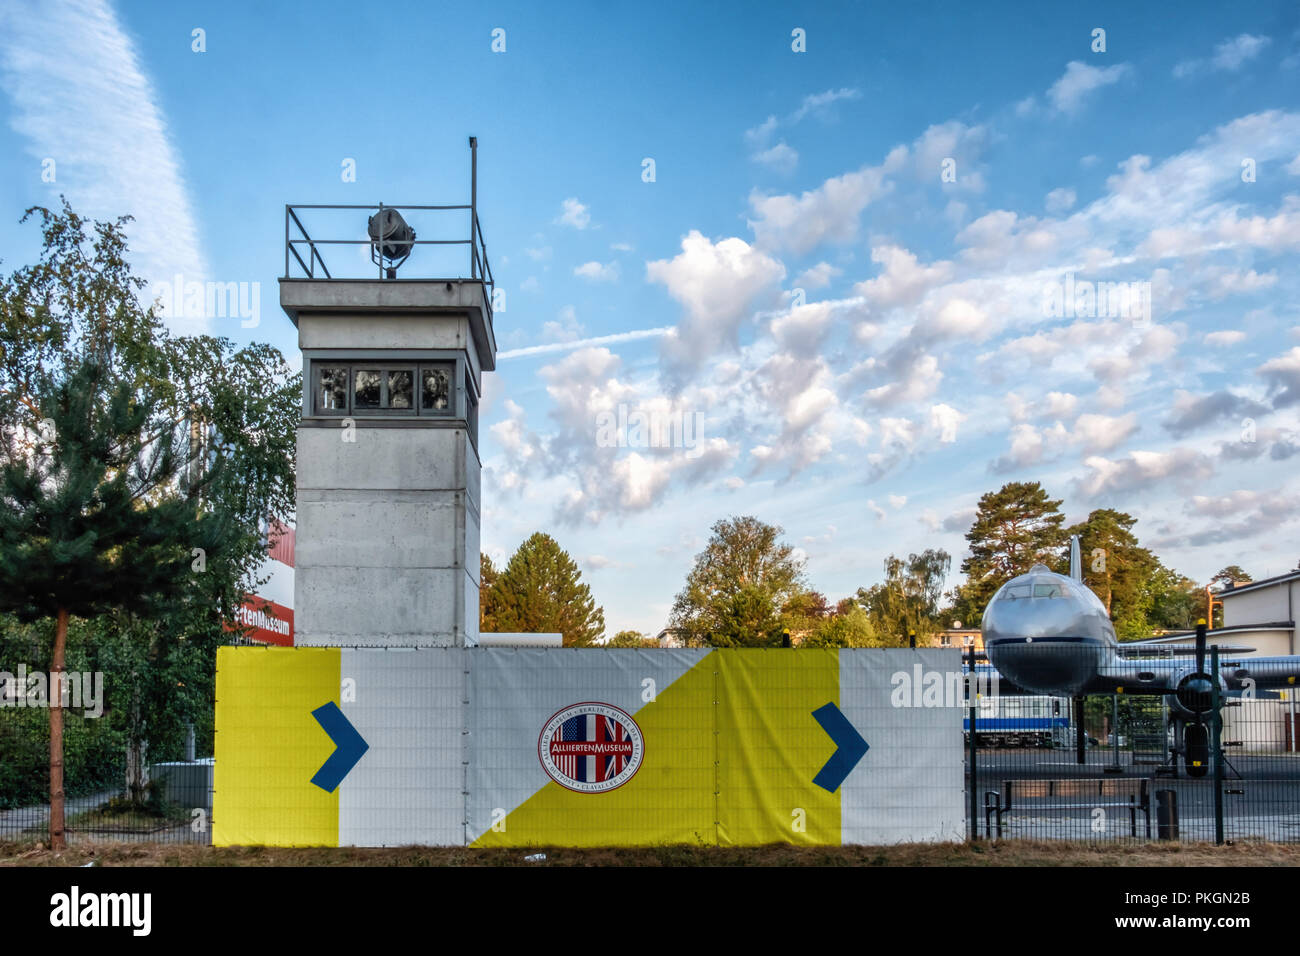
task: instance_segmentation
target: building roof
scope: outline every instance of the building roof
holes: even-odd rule
[[[1207,630],[1207,639],[1218,635],[1254,631],[1276,630],[1289,631],[1295,629],[1295,621],[1281,621],[1253,624],[1234,625]],[[1195,630],[1189,631],[1175,631],[1167,632],[1160,636],[1141,640],[1120,642],[1122,646],[1131,646],[1147,644],[1159,644],[1195,638]]]
[[[1300,579],[1300,568],[1283,574],[1234,586],[1216,594],[1217,598],[1222,599],[1260,588],[1293,580]]]

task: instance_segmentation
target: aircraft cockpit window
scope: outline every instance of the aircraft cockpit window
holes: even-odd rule
[[[1019,585],[1005,588],[1002,594],[1003,598],[1010,600],[1026,599],[1031,597],[1032,589],[1031,585]]]
[[[1062,596],[1061,588],[1056,584],[1037,584],[1033,586],[1033,596],[1036,598],[1058,598]]]

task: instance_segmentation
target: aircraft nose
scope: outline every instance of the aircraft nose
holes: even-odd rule
[[[1064,592],[1055,597],[1025,598],[1001,598],[990,603],[983,620],[985,646],[991,663],[1003,676],[1017,685],[1041,693],[1073,694],[1081,691],[1096,670],[1096,649],[1089,625],[1090,610],[1080,596]]]
[[[986,609],[982,626],[986,646],[1000,638],[1041,638],[1081,636],[1087,630],[1080,626],[1088,610],[1083,600],[1075,594],[1062,594],[1057,597],[1023,598],[998,597]]]

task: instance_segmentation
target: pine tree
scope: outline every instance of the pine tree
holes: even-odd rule
[[[993,593],[1008,579],[1025,572],[1036,563],[1054,564],[1065,539],[1061,526],[1065,516],[1058,510],[1062,500],[1051,499],[1038,482],[1010,482],[996,492],[985,493],[980,499],[975,520],[966,536],[971,553],[960,565],[967,581],[958,589],[955,613],[966,622],[979,621]]]
[[[86,636],[82,663],[105,672],[109,711],[128,710],[127,743],[139,766],[145,746],[178,754],[187,723],[211,733],[216,648],[230,639],[228,628],[236,607],[257,587],[256,570],[265,559],[266,543],[261,529],[268,518],[285,521],[295,505],[294,458],[301,397],[301,375],[290,370],[278,350],[258,342],[237,348],[226,339],[209,336],[169,336],[155,309],[143,307],[145,282],[131,273],[124,229],[131,217],[93,223],[77,215],[64,200],[61,212],[33,206],[22,219],[39,218],[43,242],[39,258],[0,280],[0,423],[20,444],[17,453],[27,461],[36,450],[29,440],[55,424],[41,409],[53,384],[70,382],[92,358],[100,383],[99,406],[107,408],[114,387],[125,386],[140,406],[158,402],[147,430],[175,426],[177,446],[189,454],[191,441],[200,446],[207,474],[196,460],[189,493],[201,496],[204,512],[221,513],[229,520],[218,552],[210,549],[184,592],[145,610],[127,601],[92,620],[75,619],[74,634]],[[150,500],[178,493],[175,482],[162,482]],[[139,794],[144,776],[127,778],[133,795]],[[39,656],[49,666],[48,651]]]
[[[604,635],[605,626],[603,609],[595,604],[588,585],[581,581],[581,574],[575,562],[549,535],[538,532],[523,542],[497,578],[493,589],[497,630],[507,633],[562,633],[564,646],[588,646]]]
[[[1150,584],[1158,563],[1151,551],[1141,547],[1132,531],[1137,519],[1128,514],[1111,509],[1096,509],[1082,522],[1067,529],[1065,535],[1080,535],[1083,580],[1101,600],[1123,640],[1149,636],[1150,626],[1148,618],[1152,604]],[[1061,571],[1067,571],[1068,558],[1062,561]]]
[[[63,678],[69,618],[91,618],[115,609],[160,617],[167,604],[185,596],[201,563],[218,554],[228,533],[225,513],[207,510],[199,503],[197,485],[184,486],[189,452],[172,421],[157,414],[153,396],[120,381],[110,382],[105,364],[90,356],[61,381],[46,373],[33,376],[31,394],[39,397],[42,430],[38,437],[22,427],[6,429],[0,448],[0,608],[25,622],[54,617],[55,631],[50,670],[50,835],[52,849],[64,847],[63,712],[57,687]]]
[[[1236,582],[1250,582],[1254,579],[1250,574],[1237,565],[1233,564],[1222,569],[1213,576],[1210,581],[1212,588],[1216,591],[1226,590]]]

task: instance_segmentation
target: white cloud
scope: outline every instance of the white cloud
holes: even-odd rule
[[[766,145],[769,141],[772,134],[778,126],[777,116],[771,115],[763,123],[758,126],[746,130],[744,134],[746,141],[753,147],[758,148]]]
[[[0,5],[0,79],[13,104],[10,124],[27,142],[28,153],[40,161],[50,157],[57,163],[58,186],[81,215],[112,220],[127,213],[136,219],[127,228],[135,272],[152,282],[171,281],[178,272],[188,282],[210,280],[186,184],[153,84],[146,76],[135,47],[109,3],[102,0],[45,3],[17,0]],[[206,331],[188,318],[171,322],[183,335]]]
[[[665,355],[671,365],[681,369],[693,368],[721,349],[736,346],[739,325],[751,316],[756,304],[774,297],[786,273],[782,263],[739,238],[726,238],[715,243],[693,229],[682,241],[680,253],[670,260],[651,261],[646,264],[647,281],[663,283],[670,295],[685,308],[685,314],[674,331],[664,339]]]
[[[885,406],[924,401],[936,393],[944,377],[936,357],[930,354],[922,354],[899,362],[898,367],[892,369],[872,358],[863,364],[870,368],[881,368],[892,380],[886,384],[867,390],[865,397],[870,404]]]
[[[673,331],[672,327],[658,327],[612,334],[583,339],[503,350],[497,354],[497,360],[505,360],[541,354],[568,351],[576,349],[601,346],[664,336]]]
[[[1149,488],[1172,477],[1188,483],[1208,478],[1214,472],[1209,456],[1190,448],[1178,447],[1166,452],[1148,451],[1132,451],[1127,458],[1113,460],[1100,456],[1090,456],[1083,461],[1089,472],[1076,480],[1076,488],[1085,498]]]
[[[544,339],[549,343],[558,343],[573,345],[581,338],[583,327],[576,317],[576,311],[572,305],[566,305],[560,310],[557,320],[544,322],[542,333]]]
[[[1210,298],[1214,300],[1222,299],[1234,295],[1248,295],[1275,285],[1278,280],[1277,272],[1261,274],[1252,269],[1248,271],[1234,270],[1226,271],[1218,274],[1209,293]]]
[[[1055,419],[1062,419],[1072,417],[1078,405],[1078,398],[1074,394],[1052,391],[1045,396],[1042,405],[1041,415]]]
[[[1203,343],[1213,347],[1228,347],[1238,344],[1246,339],[1246,333],[1239,330],[1221,330],[1205,334],[1203,338]]]
[[[790,118],[791,122],[796,123],[800,121],[810,114],[825,118],[828,114],[828,108],[836,102],[843,100],[851,100],[861,98],[860,90],[848,88],[842,88],[838,90],[828,90],[822,93],[806,95],[799,108],[794,111]]]
[[[1216,46],[1211,62],[1215,68],[1227,71],[1236,71],[1247,62],[1255,58],[1271,41],[1269,37],[1243,33],[1232,39],[1224,41]]]
[[[835,302],[816,302],[792,308],[771,318],[770,327],[774,340],[783,351],[793,354],[806,355],[816,354],[820,349],[835,319],[837,310]]]
[[[950,159],[955,162],[955,182],[944,184],[949,188],[964,188],[974,192],[982,191],[984,184],[977,167],[988,139],[988,129],[982,125],[969,126],[959,121],[954,120],[929,126],[913,143],[911,149],[913,173],[921,182],[931,182],[938,178],[946,161]]]
[[[566,225],[581,230],[586,229],[591,221],[588,207],[575,198],[567,198],[563,201],[561,214],[554,220],[558,224]]]
[[[1068,432],[1061,423],[1057,422],[1052,427],[1041,429],[1025,422],[1012,426],[1010,443],[1007,453],[993,462],[990,468],[995,472],[1006,472],[1028,467],[1057,456],[1065,447],[1069,437]]]
[[[1084,413],[1077,418],[1070,435],[1071,441],[1082,445],[1084,452],[1099,452],[1108,451],[1126,441],[1138,428],[1137,414],[1131,412],[1122,416],[1109,416],[1092,413]]]
[[[1045,202],[1045,208],[1050,213],[1057,214],[1065,212],[1073,208],[1077,201],[1077,195],[1074,189],[1062,187],[1055,189],[1048,193]]]
[[[1108,67],[1094,67],[1079,61],[1072,61],[1067,65],[1065,73],[1048,89],[1047,97],[1056,111],[1073,114],[1083,105],[1083,101],[1095,90],[1118,82],[1133,71],[1128,64],[1120,64]]]
[[[799,156],[797,151],[782,141],[771,147],[754,153],[751,158],[756,162],[781,173],[787,174],[793,171],[797,165]]]
[[[951,262],[943,261],[921,266],[915,254],[899,246],[887,245],[873,247],[871,254],[872,261],[884,266],[880,276],[858,283],[854,288],[854,294],[862,296],[874,305],[886,309],[913,304],[921,300],[929,290],[951,279],[953,271]]]
[[[1258,368],[1257,372],[1267,380],[1275,393],[1273,403],[1275,408],[1286,407],[1300,402],[1300,347],[1294,347],[1281,355],[1266,362]]]
[[[944,403],[940,403],[931,407],[930,414],[930,427],[939,434],[939,442],[944,443],[956,442],[959,425],[967,419],[967,415]]]
[[[749,202],[753,216],[749,223],[757,238],[758,245],[772,249],[789,249],[798,254],[806,253],[824,242],[848,242],[856,236],[861,214],[868,204],[889,190],[885,180],[886,172],[901,163],[907,151],[901,146],[880,167],[865,166],[856,171],[826,180],[822,185],[797,197],[791,194],[765,195],[756,190],[750,193]]]
[[[805,270],[794,281],[795,287],[807,289],[818,289],[827,286],[835,276],[842,274],[842,269],[825,262],[821,262]]]
[[[574,275],[594,282],[613,282],[619,278],[620,271],[617,261],[604,264],[597,261],[590,261],[575,268]]]

